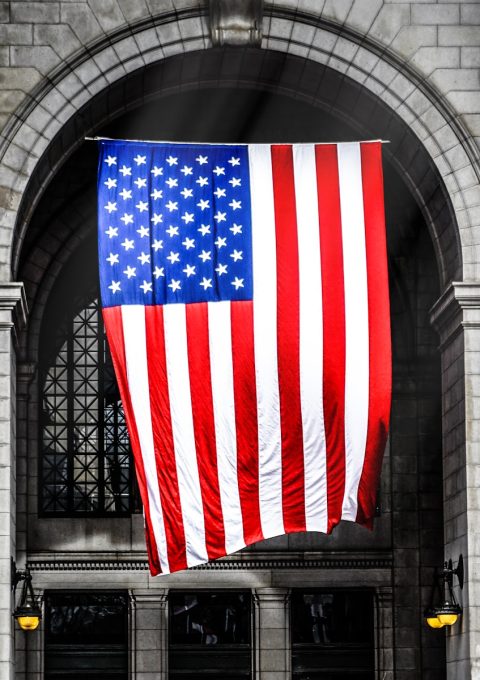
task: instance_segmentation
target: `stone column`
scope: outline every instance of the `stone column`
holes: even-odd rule
[[[447,680],[478,680],[480,676],[480,541],[480,283],[473,282],[452,283],[431,310],[431,319],[440,336],[442,375],[443,458],[444,488],[445,559],[451,558],[455,566],[460,554],[464,557],[466,569],[466,580],[463,592],[455,588],[456,595],[464,609],[464,614],[456,625],[446,630],[447,644]]]
[[[168,657],[167,638],[168,624],[167,597],[168,591],[164,589],[157,589],[153,590],[143,591],[136,590],[131,593],[131,667],[132,671],[131,676],[137,680],[167,680],[168,666]]]
[[[26,304],[22,283],[2,283],[0,287],[0,678],[7,680],[14,677],[14,632],[12,614],[13,601],[11,589],[11,558],[15,558],[16,541],[15,536],[16,473],[15,454],[15,339],[16,331],[26,321]]]
[[[381,587],[376,590],[377,603],[375,629],[377,633],[376,645],[377,653],[378,677],[382,680],[394,680],[393,635],[393,592],[392,587]]]
[[[262,588],[254,590],[255,620],[255,677],[259,680],[291,680],[291,652],[289,612],[290,596],[290,590],[283,588]]]

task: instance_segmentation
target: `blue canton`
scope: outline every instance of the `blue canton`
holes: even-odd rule
[[[101,296],[104,307],[132,304],[147,305],[253,299],[251,219],[248,154],[247,146],[139,143],[116,141],[100,141],[98,195],[99,251]]]

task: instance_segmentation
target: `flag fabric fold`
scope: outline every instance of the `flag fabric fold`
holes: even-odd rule
[[[380,143],[212,145],[132,142],[103,140],[99,144],[98,203],[99,266],[103,317],[126,416],[144,510],[151,574],[172,572],[222,557],[263,539],[297,531],[329,532],[343,519],[371,526],[388,428],[391,394],[390,324]]]

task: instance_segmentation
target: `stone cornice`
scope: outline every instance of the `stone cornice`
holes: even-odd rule
[[[13,330],[16,340],[18,332],[26,325],[27,317],[27,305],[23,282],[6,282],[0,284],[0,330]]]
[[[430,310],[430,321],[440,336],[441,348],[445,347],[463,330],[467,328],[480,328],[480,282],[474,281],[452,282]]]

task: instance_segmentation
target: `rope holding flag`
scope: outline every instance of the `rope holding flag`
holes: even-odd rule
[[[211,145],[100,140],[99,145],[98,224],[101,297],[106,330],[127,421],[144,509],[151,574],[169,573],[222,557],[265,538],[300,531],[330,532],[343,519],[371,526],[389,420],[391,395],[390,322],[380,143]]]

